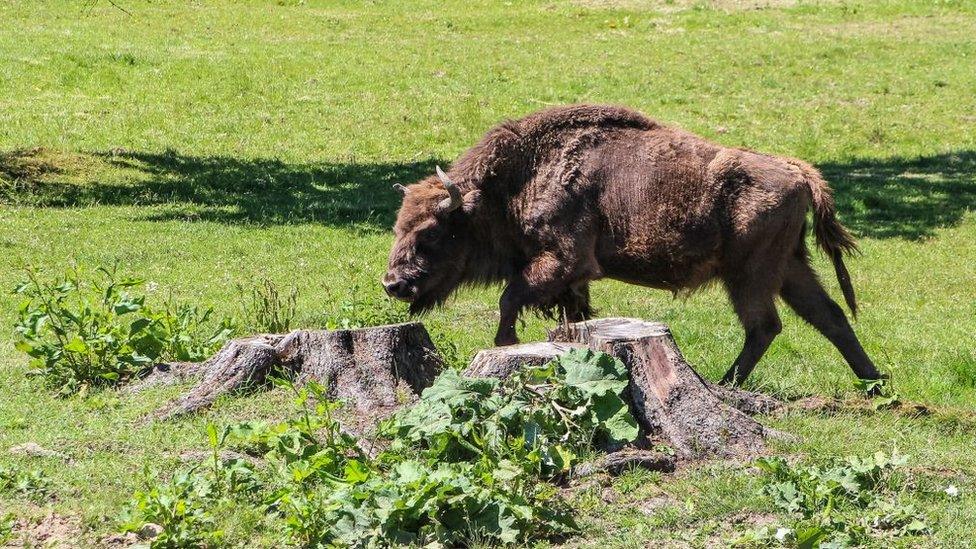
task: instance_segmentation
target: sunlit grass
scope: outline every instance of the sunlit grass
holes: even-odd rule
[[[0,289],[12,288],[28,263],[50,274],[72,264],[119,264],[182,299],[213,305],[220,314],[240,314],[238,287],[269,279],[298,289],[298,323],[313,327],[354,299],[378,299],[398,196],[389,186],[412,181],[449,162],[493,124],[553,104],[588,101],[625,104],[730,145],[801,157],[818,165],[836,188],[841,218],[859,237],[864,255],[849,262],[862,311],[854,329],[903,398],[946,409],[972,409],[976,398],[976,216],[976,40],[976,15],[970,2],[762,2],[740,10],[735,2],[546,2],[473,4],[430,2],[130,2],[127,15],[105,3],[0,2],[0,152],[21,151],[0,161]],[[55,479],[56,511],[84,516],[89,543],[112,531],[114,516],[139,482],[142,469],[172,470],[183,450],[205,446],[206,422],[274,415],[285,398],[276,392],[228,399],[198,417],[148,426],[139,419],[179,389],[57,400],[25,376],[25,361],[0,334],[0,461],[43,467]],[[923,493],[914,496],[935,527],[933,547],[974,538],[973,435],[942,416],[912,421],[883,411],[876,415],[792,415],[774,421],[802,438],[782,452],[817,455],[897,449],[914,457],[913,464],[961,485],[964,495],[955,503]],[[625,546],[652,540],[716,541],[745,526],[725,518],[763,509],[757,483],[744,467],[719,465],[649,482],[645,490],[624,479],[628,499],[612,505],[581,499],[589,528],[582,541]],[[668,322],[686,355],[706,377],[718,378],[738,352],[743,334],[719,288],[674,301],[669,294],[603,281],[593,288],[596,308],[603,314],[639,316]],[[783,309],[785,329],[750,379],[754,387],[780,394],[853,394],[852,374],[828,342]],[[435,335],[455,342],[466,357],[492,343],[498,288],[465,291],[424,321]],[[5,449],[29,440],[71,455],[71,463],[8,456]],[[7,294],[0,297],[0,327],[11,326],[17,302]],[[522,338],[544,338],[545,323],[529,315]],[[670,498],[648,515],[635,505],[663,494]],[[0,500],[0,508],[24,513],[27,502]],[[838,292],[821,257],[816,262],[832,292]],[[246,526],[231,529],[246,540]]]

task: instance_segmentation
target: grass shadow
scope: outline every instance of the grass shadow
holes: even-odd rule
[[[411,162],[369,163],[365,162],[293,164],[276,159],[245,159],[220,156],[193,156],[170,151],[160,153],[117,151],[72,157],[95,167],[87,171],[109,175],[93,177],[98,183],[74,183],[58,164],[66,162],[64,154],[34,149],[37,169],[24,169],[24,155],[7,155],[18,160],[19,172],[33,174],[38,181],[19,180],[14,186],[21,196],[9,197],[5,201],[40,207],[81,207],[97,205],[173,206],[154,210],[147,218],[153,220],[204,220],[224,223],[265,225],[314,223],[387,229],[392,226],[402,195],[392,188],[393,183],[409,184],[434,172],[435,159]]]
[[[844,224],[858,236],[883,239],[888,238],[923,239],[934,235],[936,229],[958,225],[967,212],[976,210],[976,151],[966,151],[912,158],[858,159],[847,162],[824,163],[817,166],[834,189],[839,213]]]
[[[160,153],[115,151],[82,156],[37,149],[0,154],[0,179],[18,179],[0,200],[42,207],[76,207],[94,205],[173,205],[147,214],[154,220],[182,219],[244,224],[289,224],[312,223],[386,229],[392,225],[401,196],[391,189],[392,183],[410,183],[432,173],[437,159],[408,162],[372,163],[286,163],[276,159],[246,159],[223,156],[191,156],[168,150]],[[932,236],[938,228],[956,226],[967,212],[976,209],[976,150],[912,158],[860,159],[818,165],[834,189],[842,221],[859,237],[918,239]],[[72,174],[80,174],[81,184],[71,183]]]

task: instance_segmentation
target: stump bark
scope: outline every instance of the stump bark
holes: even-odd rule
[[[741,411],[736,406],[753,411],[766,411],[772,404],[766,399],[750,397],[750,393],[715,386],[703,380],[685,360],[666,325],[629,318],[606,318],[564,325],[549,335],[556,342],[578,343],[617,357],[628,367],[630,378],[627,395],[631,409],[644,434],[654,438],[661,438],[672,446],[681,459],[699,459],[709,457],[748,457],[764,452],[765,438],[774,433]]]
[[[324,386],[328,397],[345,401],[358,413],[386,415],[385,411],[415,399],[432,382],[443,366],[443,362],[422,323],[413,322],[401,324],[350,330],[297,330],[287,334],[265,334],[228,341],[219,352],[201,365],[176,364],[158,368],[141,385],[150,385],[191,376],[203,378],[188,392],[152,413],[152,419],[164,419],[208,407],[221,395],[266,383],[270,374],[286,375],[300,383],[314,380]]]

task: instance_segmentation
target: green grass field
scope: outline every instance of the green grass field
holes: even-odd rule
[[[287,398],[279,391],[230,399],[198,417],[147,426],[139,418],[179,392],[178,386],[135,395],[107,391],[59,400],[26,374],[26,359],[10,345],[17,300],[8,293],[31,264],[50,277],[71,265],[119,265],[181,299],[214,306],[221,314],[240,315],[239,290],[266,277],[299,290],[300,325],[316,326],[362,303],[382,301],[380,285],[399,195],[392,190],[447,164],[495,123],[550,105],[578,102],[622,103],[725,144],[802,157],[820,167],[836,190],[841,219],[859,238],[864,255],[848,262],[862,308],[855,331],[903,399],[926,404],[936,412],[915,420],[895,411],[795,413],[763,420],[800,438],[776,444],[780,454],[811,457],[897,451],[907,454],[918,481],[903,495],[925,515],[932,534],[893,545],[970,548],[976,541],[976,418],[976,62],[976,3],[968,1],[613,1],[471,3],[415,1],[390,2],[117,0],[131,16],[105,2],[77,1],[0,3],[0,255],[0,465],[39,467],[53,477],[55,497],[42,505],[0,495],[0,513],[40,520],[52,512],[68,521],[70,544],[96,545],[115,530],[118,511],[142,481],[144,467],[164,474],[178,467],[181,451],[206,448],[206,424],[244,418],[276,417]],[[627,474],[605,488],[582,488],[575,496],[584,530],[569,546],[722,546],[771,514],[760,480],[746,464],[716,463],[670,476]],[[703,375],[716,380],[739,351],[743,336],[724,295],[717,288],[677,301],[665,293],[603,281],[593,289],[596,306],[605,315],[636,316],[668,322],[688,358]],[[789,397],[806,395],[855,397],[852,373],[829,343],[783,307],[784,330],[749,380],[753,388]],[[466,291],[424,321],[438,340],[456,343],[462,358],[492,344],[499,288]],[[265,544],[247,516],[225,518],[230,543]],[[8,447],[31,441],[67,454],[71,461],[13,456]],[[545,323],[529,316],[521,333],[524,340],[543,338]],[[816,262],[835,296],[840,293],[822,256]],[[942,493],[949,483],[960,487],[958,499]]]

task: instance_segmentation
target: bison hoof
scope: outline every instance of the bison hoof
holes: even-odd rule
[[[514,345],[519,343],[517,336],[511,335],[499,335],[495,337],[494,344],[497,347]]]

